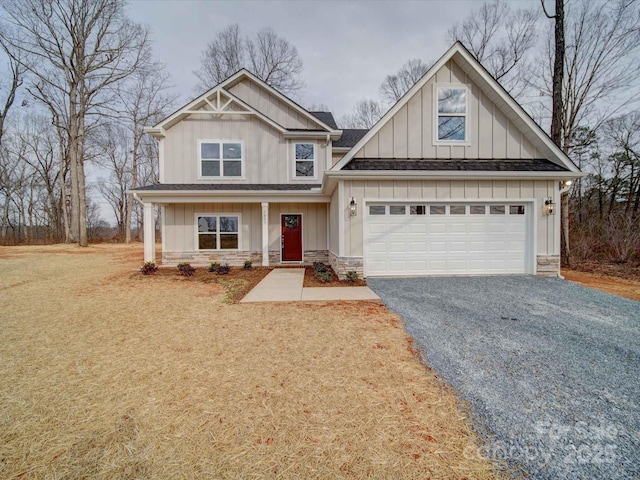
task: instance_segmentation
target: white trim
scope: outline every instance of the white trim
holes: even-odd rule
[[[210,252],[233,252],[242,251],[242,216],[240,213],[222,212],[196,212],[194,215],[194,220],[195,240],[194,249],[195,251]],[[238,230],[237,234],[238,238],[238,249],[223,249],[219,248],[213,249],[199,249],[199,235],[202,233],[208,235],[216,235],[216,246],[219,246],[219,238],[220,234],[229,233],[235,233],[233,232],[220,232],[219,230],[220,226],[219,217],[237,217],[238,221]],[[198,217],[217,217],[216,224],[216,233],[211,233],[199,232]]]
[[[290,212],[284,213],[281,212],[280,215],[279,227],[280,251],[280,263],[285,263],[289,264],[302,263],[304,262],[304,228],[303,213]],[[299,215],[301,224],[301,260],[290,260],[284,261],[282,257],[283,257],[283,250],[284,246],[282,240],[282,221],[284,215]]]
[[[144,254],[144,262],[155,262],[156,258],[155,257],[156,252],[155,249],[155,225],[154,204],[149,202],[143,204],[143,223],[144,221],[143,230]]]
[[[537,171],[468,171],[446,170],[441,171],[395,170],[377,170],[373,171],[357,170],[331,170],[324,173],[330,178],[350,180],[384,179],[388,180],[427,179],[457,179],[455,180],[468,179],[472,180],[481,179],[527,179],[556,180],[574,179],[586,176],[587,174],[579,172]]]
[[[368,206],[371,204],[403,204],[408,205],[413,203],[430,205],[435,204],[463,204],[467,205],[476,204],[490,205],[494,204],[513,205],[522,204],[526,205],[525,210],[525,274],[537,275],[537,221],[538,203],[537,198],[533,197],[519,198],[494,198],[480,199],[456,198],[442,199],[418,197],[418,198],[397,199],[393,198],[364,198],[362,212],[363,217],[362,226],[363,277],[367,277],[366,264],[366,260],[368,252],[368,243],[366,242],[367,222],[369,221]],[[490,215],[487,211],[486,216]]]
[[[304,141],[300,140],[291,143],[291,181],[297,181],[318,180],[318,145],[316,141]],[[310,161],[307,159],[296,159],[296,145],[303,145],[308,144],[313,145],[313,176],[296,176],[296,165],[298,161]]]
[[[166,250],[166,209],[164,205],[160,205],[161,219],[161,247],[163,254]]]
[[[347,153],[343,158],[332,167],[333,172],[342,169],[354,156],[358,151],[364,147],[399,110],[406,105],[413,96],[430,81],[443,66],[457,54],[465,60],[468,65],[497,95],[510,108],[511,112],[527,126],[531,132],[547,149],[549,154],[577,177],[580,173],[578,168],[535,122],[524,110],[482,66],[462,44],[458,41],[434,64],[412,88],[408,90],[405,94]]]
[[[312,115],[305,109],[263,81],[244,68],[239,71],[219,84],[218,87],[223,88],[236,83],[243,77],[247,77],[257,83],[268,91],[304,116],[306,118],[326,130],[332,132],[340,132],[334,130],[330,127]]]
[[[434,81],[433,86],[433,114],[432,121],[433,125],[432,138],[432,144],[435,146],[470,146],[472,142],[471,136],[472,130],[470,110],[470,97],[473,87],[469,84],[445,82],[439,83]],[[438,120],[441,115],[439,112],[439,89],[465,89],[465,114],[442,114],[442,116],[450,116],[463,117],[465,120],[465,136],[464,140],[442,140],[438,138],[439,134],[439,124]]]
[[[262,266],[269,266],[269,202],[261,202],[261,219],[262,231],[261,229],[262,237]]]
[[[338,208],[339,206],[338,215],[338,233],[339,237],[338,254],[339,257],[343,257],[345,249],[345,208],[344,201],[345,197],[344,186],[344,182],[339,180],[338,185]]]
[[[244,140],[226,139],[197,139],[198,180],[245,180],[245,145]],[[241,159],[223,159],[223,145],[231,143],[241,144]],[[202,159],[201,154],[201,144],[219,144],[219,159]],[[204,176],[202,173],[202,161],[219,161],[220,165],[220,176]],[[224,166],[223,164],[225,160],[230,161],[241,161],[241,176],[223,176]]]

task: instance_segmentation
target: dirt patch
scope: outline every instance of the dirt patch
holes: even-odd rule
[[[479,440],[468,425],[462,406],[451,390],[417,360],[398,319],[381,305],[340,302],[317,304],[224,304],[225,293],[221,284],[164,275],[146,278],[135,275],[142,262],[141,247],[135,260],[128,249],[102,245],[94,254],[24,253],[0,261],[0,478],[307,478],[324,479],[359,478],[496,478],[493,465],[467,452],[478,452]],[[243,279],[226,275],[223,281]]]
[[[607,275],[600,273],[591,273],[582,271],[563,269],[562,274],[567,280],[578,283],[582,285],[633,300],[640,301],[640,281],[634,279],[615,277],[617,276]]]
[[[322,282],[316,278],[315,272],[312,267],[305,267],[305,274],[304,278],[303,287],[338,287],[361,286],[365,286],[367,285],[366,281],[362,279],[358,279],[357,281],[353,282],[342,281],[338,279],[337,275],[331,269],[331,280],[328,282]]]
[[[602,276],[606,276],[621,279],[631,280],[640,282],[640,265],[632,262],[622,263],[609,262],[605,261],[588,260],[572,265],[572,270],[582,272],[591,273]]]
[[[168,267],[161,267],[155,273],[150,275],[143,275],[139,272],[132,274],[130,279],[143,282],[152,283],[157,279],[161,281],[169,281],[185,283],[217,284],[224,288],[226,295],[224,301],[226,303],[238,303],[258,283],[272,270],[268,268],[257,268],[245,269],[241,267],[232,267],[228,273],[223,275],[208,271],[208,267],[195,267],[195,271],[193,275],[188,277],[180,275],[176,268]]]

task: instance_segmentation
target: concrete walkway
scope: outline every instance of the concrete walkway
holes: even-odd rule
[[[303,288],[305,268],[277,268],[272,271],[243,298],[239,303],[266,302],[320,301],[347,300],[381,300],[369,287],[325,287]]]

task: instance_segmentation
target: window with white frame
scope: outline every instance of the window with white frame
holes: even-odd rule
[[[199,151],[200,173],[201,177],[241,177],[242,175],[244,154],[242,141],[231,141],[199,140]]]
[[[205,214],[201,214],[197,216],[197,242],[199,250],[235,250],[239,249],[239,227],[240,223],[238,215]]]
[[[437,108],[436,137],[438,142],[464,142],[468,141],[469,130],[468,121],[468,88],[462,85],[452,85],[450,86],[439,86],[436,88],[437,102]]]
[[[313,143],[294,143],[294,178],[304,179],[305,178],[316,178],[316,145]]]

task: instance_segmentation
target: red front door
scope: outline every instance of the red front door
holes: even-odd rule
[[[285,214],[281,216],[281,249],[282,261],[302,261],[302,215],[298,214]]]

